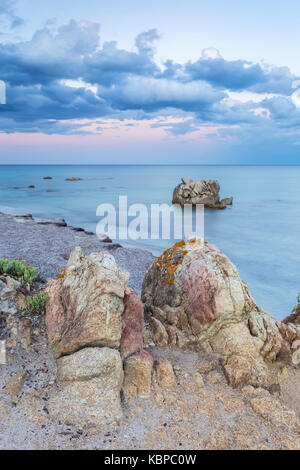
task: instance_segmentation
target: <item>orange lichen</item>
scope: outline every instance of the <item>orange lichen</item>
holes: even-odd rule
[[[58,280],[59,279],[64,279],[66,275],[66,270],[64,269],[62,269],[61,273],[58,275],[56,279]]]
[[[161,269],[164,269],[165,271],[163,282],[164,284],[168,284],[173,285],[175,279],[174,275],[178,268],[183,262],[184,257],[188,252],[187,250],[183,250],[184,247],[186,247],[186,243],[183,239],[182,241],[178,242],[171,248],[164,251],[163,253],[156,261],[157,266]]]

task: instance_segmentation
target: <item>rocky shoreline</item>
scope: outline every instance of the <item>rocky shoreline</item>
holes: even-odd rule
[[[125,248],[104,238],[104,242],[95,235],[80,228],[68,226],[64,220],[34,220],[31,214],[17,216],[0,213],[0,259],[13,259],[26,260],[29,266],[37,267],[41,276],[46,280],[54,279],[65,266],[73,249],[80,245],[86,254],[105,250],[113,254],[119,266],[130,273],[129,287],[133,287],[140,294],[144,276],[146,271],[155,258],[149,251],[137,248]]]
[[[101,242],[93,235],[67,227],[60,221],[39,224],[29,216],[17,217],[0,214],[0,258],[26,259],[30,266],[37,266],[43,278],[35,288],[46,294],[45,315],[35,317],[24,313],[25,292],[20,283],[8,275],[0,276],[1,323],[7,349],[7,364],[0,366],[0,449],[216,449],[299,450],[300,384],[299,353],[300,345],[299,304],[285,322],[279,322],[258,307],[251,295],[246,282],[241,281],[236,268],[225,255],[214,246],[195,240],[187,240],[176,244],[156,259],[149,253],[141,250],[123,248],[109,241]]]

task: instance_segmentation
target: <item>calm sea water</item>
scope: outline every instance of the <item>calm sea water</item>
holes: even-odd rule
[[[234,205],[224,211],[205,210],[205,239],[219,246],[238,267],[241,277],[249,283],[250,289],[258,304],[281,320],[290,313],[300,289],[300,219],[299,215],[300,199],[299,185],[300,177],[300,167],[224,166],[44,166],[0,166],[0,211],[11,213],[32,213],[35,217],[65,218],[69,224],[95,231],[98,220],[96,213],[97,206],[102,203],[111,203],[117,206],[119,195],[127,195],[129,204],[137,202],[150,206],[151,203],[171,203],[173,188],[179,183],[182,176],[188,176],[194,179],[217,179],[221,186],[221,197],[234,196]],[[173,243],[163,240],[155,241],[140,240],[133,243],[158,253]],[[74,182],[66,182],[65,177],[80,176],[84,181]],[[42,180],[46,175],[54,178],[50,181]],[[37,189],[28,189],[28,185],[35,185]]]

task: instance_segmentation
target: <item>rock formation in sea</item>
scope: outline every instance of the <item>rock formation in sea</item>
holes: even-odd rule
[[[219,191],[220,193],[220,186],[218,182],[214,180],[205,180],[195,181],[191,178],[182,178],[182,183],[175,188],[173,194],[173,204],[180,204],[182,207],[186,204],[190,204],[194,205],[201,204],[208,208],[222,210],[233,203],[233,197],[220,200]]]

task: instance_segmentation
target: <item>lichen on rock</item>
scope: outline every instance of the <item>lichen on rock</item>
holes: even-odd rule
[[[186,241],[176,244],[155,261],[146,273],[142,291],[142,299],[147,305],[149,313],[147,322],[152,331],[152,339],[159,347],[174,346],[182,349],[194,347],[217,354],[221,362],[228,380],[234,387],[247,383],[257,386],[269,386],[274,379],[269,367],[271,363],[286,363],[292,366],[292,346],[299,337],[300,330],[297,325],[277,321],[258,306],[250,294],[247,284],[239,278],[237,269],[217,247],[197,240]]]

